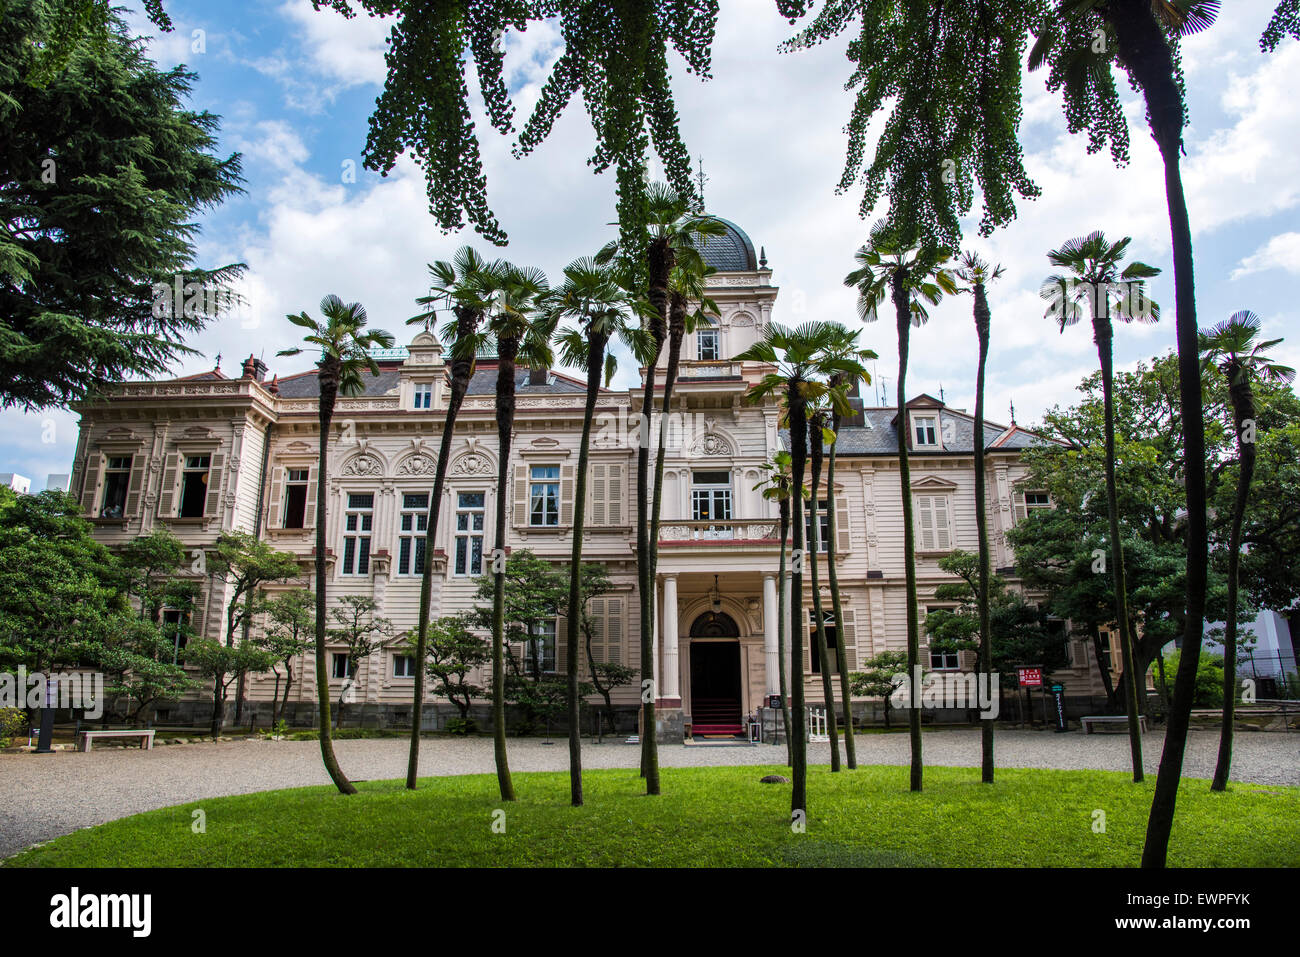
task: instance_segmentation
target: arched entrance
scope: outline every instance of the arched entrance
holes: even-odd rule
[[[692,734],[742,734],[741,713],[742,692],[740,660],[739,626],[732,617],[724,613],[705,612],[691,624],[690,673]]]

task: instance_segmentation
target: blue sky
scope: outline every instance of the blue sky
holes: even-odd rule
[[[212,369],[217,355],[230,376],[251,351],[265,356],[274,373],[302,371],[307,360],[274,358],[296,338],[283,314],[315,308],[329,291],[366,304],[373,323],[407,341],[414,299],[427,289],[426,264],[468,243],[487,249],[476,234],[443,235],[427,215],[422,173],[405,160],[385,179],[360,167],[369,115],[384,78],[384,22],[312,10],[309,0],[228,2],[168,1],[177,30],[161,37],[137,14],[131,20],[163,66],[183,62],[199,73],[192,105],[222,115],[221,150],[243,153],[247,192],[203,217],[199,249],[202,263],[246,262],[251,312],[214,323],[190,343],[204,355],[177,364],[177,375]],[[709,210],[736,222],[764,248],[781,292],[774,315],[784,323],[828,318],[854,324],[853,294],[840,283],[869,225],[856,215],[860,194],[837,196],[851,96],[841,89],[848,72],[843,41],[787,56],[775,50],[791,31],[770,0],[723,0],[712,81],[700,82],[675,62],[675,87],[687,146],[705,165]],[[1198,313],[1204,326],[1246,307],[1263,317],[1267,337],[1288,336],[1277,356],[1300,367],[1300,336],[1292,289],[1300,270],[1300,115],[1294,96],[1300,45],[1291,40],[1267,56],[1256,45],[1274,3],[1240,0],[1210,30],[1187,41],[1185,53],[1191,116],[1183,168],[1194,232]],[[967,243],[1008,269],[991,294],[994,321],[988,389],[990,417],[1004,422],[1010,401],[1025,425],[1054,404],[1070,403],[1078,381],[1096,367],[1096,353],[1085,325],[1060,333],[1043,315],[1037,285],[1050,270],[1045,251],[1093,229],[1134,239],[1130,254],[1166,271],[1152,285],[1152,296],[1171,307],[1173,290],[1161,167],[1135,96],[1126,95],[1133,142],[1131,164],[1118,170],[1105,153],[1088,157],[1082,138],[1065,133],[1059,96],[1045,92],[1043,74],[1026,75],[1023,135],[1028,169],[1044,191],[1039,201],[1022,203],[1016,223],[983,241],[969,223]],[[479,123],[492,204],[512,240],[502,255],[557,275],[569,260],[596,251],[613,233],[613,183],[586,167],[593,141],[581,103],[571,105],[542,148],[521,161],[509,155],[510,140]],[[956,407],[971,407],[976,349],[967,298],[942,303],[912,339],[909,392],[940,392]],[[51,472],[70,472],[78,418],[64,409],[30,413],[0,411],[0,470],[28,475],[37,491]],[[505,37],[508,78],[520,121],[527,116],[560,46],[557,31],[545,24]],[[1160,325],[1119,329],[1116,364],[1125,368],[1173,347],[1172,309]],[[896,356],[891,323],[865,326],[861,342],[879,352],[878,374],[892,386]],[[633,366],[626,361],[616,384],[631,385]]]

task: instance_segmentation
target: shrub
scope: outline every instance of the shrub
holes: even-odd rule
[[[0,747],[8,747],[13,736],[19,734],[26,725],[26,715],[22,709],[11,707],[0,708]]]
[[[1216,708],[1223,706],[1223,657],[1202,653],[1198,665],[1192,706],[1200,708]],[[1168,684],[1167,688],[1171,702],[1181,653],[1175,651],[1165,656],[1165,673]],[[1160,679],[1157,670],[1156,681],[1159,687]]]
[[[477,721],[472,718],[453,717],[446,722],[445,729],[448,733],[465,736],[477,732],[479,728]]]

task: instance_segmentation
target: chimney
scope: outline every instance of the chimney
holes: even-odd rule
[[[251,354],[244,362],[242,368],[242,377],[260,382],[264,381],[268,368],[262,360]]]
[[[533,386],[539,386],[548,384],[549,378],[549,369],[543,368],[530,367],[529,372],[528,385]]]
[[[861,380],[855,377],[850,384],[847,397],[852,413],[842,419],[841,426],[863,427],[865,423],[864,403],[860,392]]]

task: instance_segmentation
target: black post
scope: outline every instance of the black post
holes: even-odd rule
[[[52,744],[52,737],[55,719],[55,707],[57,703],[57,678],[47,675],[46,682],[44,706],[41,710],[41,717],[36,754],[43,754],[53,753]]]

